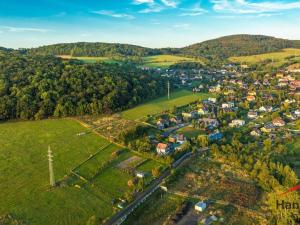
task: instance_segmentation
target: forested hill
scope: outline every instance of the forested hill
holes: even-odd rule
[[[72,62],[63,62],[58,58],[51,56],[30,56],[25,54],[7,53],[0,56],[0,120],[5,120],[18,118],[23,119],[39,119],[53,116],[58,117],[62,116],[81,115],[87,114],[94,115],[113,112],[125,109],[133,106],[143,101],[162,95],[164,92],[165,81],[161,78],[154,78],[149,74],[130,65],[106,64],[80,64]]]
[[[81,42],[76,43],[67,43],[44,46],[37,48],[29,49],[28,52],[33,54],[54,55],[60,55],[83,56],[96,56],[100,57],[105,56],[103,57],[124,56],[147,56],[160,54],[161,50],[155,49],[147,48],[134,45],[125,44],[103,43],[95,42],[97,43]]]
[[[283,39],[260,35],[235,35],[227,36],[195,44],[182,48],[169,48],[155,49],[126,44],[100,43],[92,43],[86,42],[70,43],[50,45],[31,49],[27,51],[32,54],[53,55],[89,56],[103,56],[107,57],[124,56],[135,56],[139,57],[163,54],[177,54],[195,57],[204,57],[210,59],[215,58],[224,59],[233,56],[251,55],[277,51],[279,51],[285,48],[300,48],[300,41]]]
[[[201,56],[207,58],[227,58],[233,56],[239,56],[259,54],[277,51],[279,51],[285,48],[300,48],[300,41],[296,41],[276,38],[267,36],[259,35],[232,35],[219,38],[188,46],[181,49],[181,53],[186,55],[195,56]]]

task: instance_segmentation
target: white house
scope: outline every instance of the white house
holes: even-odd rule
[[[137,171],[136,173],[136,177],[140,178],[144,178],[145,177],[145,173],[143,172]]]
[[[199,212],[202,212],[206,209],[207,205],[205,202],[201,201],[202,202],[198,202],[195,206],[195,210]]]
[[[228,102],[226,103],[222,103],[222,106],[221,104],[222,109],[229,108],[233,108],[234,107],[234,103],[232,102]]]
[[[212,97],[208,98],[208,102],[209,101],[213,103],[216,103],[217,99]]]
[[[231,127],[237,127],[245,125],[245,121],[244,120],[236,119],[234,121],[233,119],[231,123],[229,123],[230,128]]]

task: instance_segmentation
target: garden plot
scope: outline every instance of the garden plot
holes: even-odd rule
[[[86,122],[92,126],[94,130],[95,130],[100,134],[110,140],[114,141],[118,140],[120,134],[125,131],[129,129],[138,125],[138,123],[134,121],[121,118],[119,115],[114,115],[112,116],[96,118],[88,118]]]

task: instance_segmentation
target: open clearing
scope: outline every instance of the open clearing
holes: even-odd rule
[[[58,119],[50,120],[0,123],[0,216],[9,214],[29,224],[38,225],[85,224],[91,216],[96,216],[99,221],[103,221],[112,215],[116,210],[116,206],[112,201],[124,197],[125,192],[132,191],[127,184],[128,180],[132,179],[136,170],[148,172],[159,164],[149,159],[140,158],[140,163],[129,164],[130,170],[126,171],[117,166],[128,164],[129,159],[137,159],[136,154],[111,143],[80,125],[75,119]],[[61,185],[49,191],[49,178],[47,154],[47,148],[50,143],[54,157],[54,172],[56,180]],[[145,168],[137,168],[147,162]],[[150,181],[154,178],[150,175]]]
[[[140,119],[147,116],[147,115],[151,115],[155,114],[172,109],[175,105],[177,107],[185,105],[195,101],[205,99],[211,96],[211,94],[201,93],[194,93],[190,91],[186,90],[182,90],[171,93],[170,98],[170,100],[168,100],[167,96],[162,97],[148,102],[148,103],[143,104],[123,112],[121,114],[125,119],[129,119],[133,120]]]
[[[274,66],[280,66],[288,62],[288,59],[286,59],[291,57],[290,61],[291,60],[295,59],[298,61],[300,61],[300,49],[296,49],[290,48],[289,49],[285,49],[279,52],[268,53],[264,54],[254,55],[248,56],[230,57],[229,60],[236,63],[245,63],[250,65],[252,64],[256,64],[262,62],[266,60],[273,60]],[[272,63],[273,62],[268,63],[271,65]],[[293,57],[296,56],[296,58]]]
[[[152,68],[167,68],[172,65],[177,63],[184,62],[197,62],[203,64],[204,64],[205,60],[203,59],[198,59],[180,56],[172,55],[156,55],[154,56],[142,57],[143,61],[142,65],[140,66],[144,66]],[[68,55],[58,55],[57,57],[68,60],[69,59],[76,59],[86,63],[94,63],[99,62],[116,63],[121,61],[119,61],[109,57],[93,57],[85,56],[79,57]]]
[[[43,225],[64,224],[85,224],[89,217],[95,215],[105,218],[111,215],[112,209],[104,202],[94,197],[84,190],[68,186],[62,187],[49,191],[48,188],[49,180],[47,154],[47,150],[48,144],[51,144],[54,156],[54,171],[56,179],[61,179],[68,174],[70,170],[96,152],[103,146],[110,144],[106,140],[101,138],[94,134],[90,133],[78,123],[70,119],[64,119],[60,120],[51,120],[20,122],[13,122],[0,124],[0,211],[0,215],[7,214],[13,214],[18,218],[31,224]],[[81,132],[87,132],[87,134],[80,136],[76,135]]]
[[[99,62],[114,63],[119,62],[108,57],[90,57],[86,56],[82,57],[77,57],[69,55],[58,55],[57,57],[64,59],[76,59],[84,62],[85,63],[94,63]]]
[[[158,55],[154,56],[144,57],[144,66],[151,67],[155,67],[166,68],[174,64],[184,62],[197,62],[203,64],[204,64],[204,60],[197,59],[193,58],[179,56],[173,55]]]

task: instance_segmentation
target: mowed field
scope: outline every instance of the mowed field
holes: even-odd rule
[[[179,56],[173,55],[158,55],[154,56],[144,57],[144,66],[151,67],[156,68],[154,67],[166,68],[174,64],[182,62],[198,62],[202,64],[204,64],[204,60],[197,59],[193,58]]]
[[[92,63],[101,62],[112,63],[116,63],[117,61],[112,59],[108,57],[87,57],[89,56],[81,57],[77,57],[69,55],[58,55],[57,57],[64,59],[76,59],[82,61],[86,63]]]
[[[159,113],[163,111],[169,110],[173,108],[175,106],[177,107],[185,105],[195,101],[205,99],[211,96],[211,94],[201,93],[194,93],[190,91],[186,90],[181,90],[171,93],[170,98],[169,100],[166,96],[147,102],[149,103],[147,103],[143,104],[128,110],[122,112],[122,116],[127,119],[131,119],[133,120],[140,119],[147,116],[147,115],[151,115]]]
[[[230,57],[229,60],[236,63],[245,63],[250,65],[253,64],[259,63],[265,60],[273,60],[273,65],[276,66],[280,66],[288,62],[288,59],[286,58],[292,57],[294,58],[291,59],[296,59],[296,60],[300,61],[300,49],[289,48],[287,49],[282,50],[284,51],[270,53],[255,55],[248,56]],[[295,58],[294,57],[295,55],[297,57]]]
[[[154,56],[142,57],[143,61],[142,65],[140,66],[144,66],[152,68],[167,68],[172,65],[177,63],[184,62],[198,62],[202,64],[204,64],[205,60],[203,59],[198,59],[192,58],[173,55],[156,55]],[[82,61],[86,63],[94,63],[98,62],[115,63],[120,62],[118,61],[108,57],[87,57],[89,56],[81,57],[77,57],[69,55],[58,55],[57,57],[64,59],[76,59]]]
[[[61,120],[51,120],[20,122],[15,122],[0,124],[0,215],[7,214],[11,214],[18,218],[31,224],[41,225],[68,224],[84,224],[91,216],[96,215],[105,218],[112,214],[112,209],[103,201],[93,196],[84,190],[69,186],[56,188],[50,191],[48,188],[49,180],[47,153],[48,144],[50,144],[54,154],[54,171],[56,180],[61,179],[69,173],[70,169],[85,160],[103,146],[110,144],[105,140],[92,133],[77,137],[77,133],[86,131],[87,130],[73,120],[67,119]]]
[[[147,173],[147,180],[153,180],[151,172],[154,167],[163,166],[159,163],[137,156],[128,149],[123,149],[90,131],[79,124],[75,119],[59,119],[51,120],[0,123],[0,215],[9,214],[20,220],[33,225],[76,225],[86,224],[90,217],[95,216],[100,223],[107,219],[117,210],[113,200],[124,198],[125,193],[133,191],[127,184],[128,180],[133,179],[135,170]],[[50,144],[54,157],[54,176],[60,185],[49,190],[49,176],[47,151]],[[133,159],[138,159],[133,163],[129,163]]]

